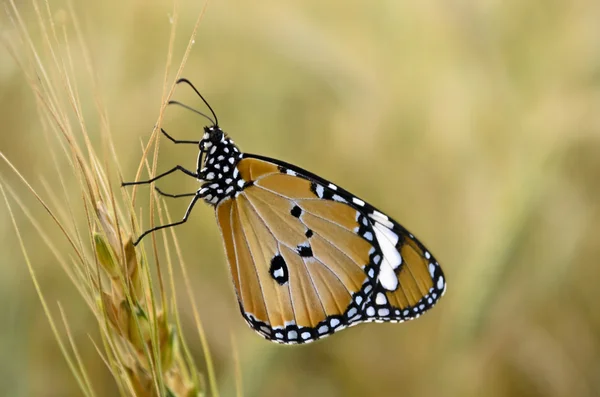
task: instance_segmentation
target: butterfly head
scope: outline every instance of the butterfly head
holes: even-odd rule
[[[217,145],[223,142],[225,138],[225,134],[223,130],[217,125],[209,126],[204,127],[204,134],[202,139],[200,142],[200,150],[206,151],[210,149],[213,145]]]

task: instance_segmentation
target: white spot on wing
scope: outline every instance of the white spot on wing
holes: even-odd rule
[[[380,223],[390,229],[394,228],[392,223],[387,216],[383,214],[378,211],[374,210],[372,214],[369,214],[369,217],[374,220]]]
[[[298,174],[295,171],[288,169],[286,170],[286,174],[293,176],[295,176]]]
[[[329,183],[328,187],[333,190],[337,190],[337,186],[331,183]]]
[[[353,203],[357,204],[355,205],[364,206],[365,204],[365,202],[355,197],[352,198]]]
[[[440,290],[444,289],[445,285],[444,284],[444,280],[443,276],[440,276],[437,281],[437,286],[438,290]]]
[[[318,197],[321,198],[323,197],[324,189],[324,187],[320,185],[317,185],[315,190]]]
[[[342,197],[340,195],[334,194],[333,197],[334,200],[338,202],[346,203],[346,200]]]
[[[387,301],[387,300],[384,294],[380,292],[380,293],[377,294],[376,299],[376,304],[379,305],[384,305]]]
[[[298,247],[304,247],[309,248],[311,247],[309,242],[307,241],[305,241],[298,245]]]
[[[260,329],[264,334],[269,335],[271,334],[271,330],[269,328],[265,326],[261,326]]]

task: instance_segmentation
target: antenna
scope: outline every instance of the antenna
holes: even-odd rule
[[[215,121],[214,124],[217,128],[218,126],[218,119],[214,111],[210,105],[195,87],[190,81],[184,78],[179,78],[181,79],[177,80],[176,84],[184,83],[190,86],[208,107],[214,117]],[[195,111],[199,114],[200,112]],[[190,108],[190,110],[194,110],[192,109]]]
[[[203,113],[191,107],[180,102],[173,100],[171,100],[167,103],[170,105],[177,105],[187,109],[204,117],[210,121],[213,125],[217,125],[210,117]]]

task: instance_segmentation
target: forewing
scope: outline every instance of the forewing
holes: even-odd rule
[[[368,302],[364,306],[361,321],[399,322],[416,318],[435,305],[446,291],[446,281],[440,265],[429,250],[414,236],[398,223],[368,203],[345,190],[318,176],[288,163],[255,155],[245,155],[270,165],[270,173],[278,172],[283,175],[297,176],[306,179],[311,185],[310,191],[315,193],[319,203],[327,202],[339,209],[343,205],[347,211],[358,211],[358,228],[355,233],[372,242],[376,250],[371,256],[373,269],[376,273],[375,289],[369,293]],[[352,247],[346,245],[346,250],[350,251]]]

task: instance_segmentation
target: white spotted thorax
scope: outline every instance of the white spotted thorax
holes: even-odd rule
[[[198,159],[198,179],[203,182],[201,187],[198,192],[201,197],[209,204],[216,205],[225,198],[234,196],[244,188],[245,182],[240,176],[237,166],[238,162],[242,159],[243,155],[231,139],[217,126],[205,127],[205,132],[200,144],[200,153]]]

